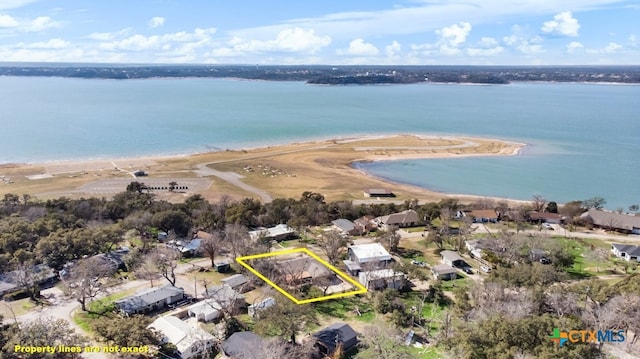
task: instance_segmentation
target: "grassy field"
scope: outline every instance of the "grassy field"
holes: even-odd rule
[[[88,304],[88,312],[82,312],[80,309],[73,314],[73,320],[81,329],[87,333],[93,333],[91,326],[92,321],[102,316],[106,315],[113,310],[113,302],[120,299],[135,293],[138,289],[133,288],[104,297],[98,300],[93,301]]]

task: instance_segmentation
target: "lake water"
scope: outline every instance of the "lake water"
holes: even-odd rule
[[[535,193],[560,202],[597,196],[607,198],[607,208],[617,209],[640,201],[640,85],[526,83],[492,86],[445,85],[422,84],[393,86],[309,86],[299,82],[272,82],[207,79],[92,80],[61,78],[0,77],[0,163],[123,157],[200,152],[209,150],[248,147],[365,134],[408,133],[446,135],[459,134],[521,141],[530,145],[517,157],[503,157],[397,161],[362,164],[357,165],[375,175],[444,192],[529,199]]]

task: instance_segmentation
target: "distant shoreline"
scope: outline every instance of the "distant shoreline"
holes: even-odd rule
[[[28,193],[37,197],[49,198],[63,196],[105,196],[102,182],[120,183],[170,180],[181,181],[194,181],[213,180],[214,185],[199,192],[206,198],[214,199],[226,193],[239,199],[250,194],[252,187],[275,198],[284,197],[297,197],[304,191],[322,192],[330,200],[365,200],[362,195],[365,188],[390,187],[399,196],[393,200],[416,198],[427,200],[457,196],[435,192],[421,187],[380,178],[353,167],[353,163],[360,161],[383,161],[409,159],[450,158],[476,156],[515,156],[527,145],[522,143],[492,139],[451,136],[405,135],[392,135],[346,136],[338,138],[240,149],[169,156],[145,156],[94,160],[66,161],[0,166],[0,175],[11,178],[15,183],[0,187],[0,193]],[[169,193],[159,193],[160,197],[176,201],[183,200],[185,194]],[[132,173],[138,170],[146,171],[149,176],[135,178]],[[247,185],[240,189],[235,186],[238,180]]]

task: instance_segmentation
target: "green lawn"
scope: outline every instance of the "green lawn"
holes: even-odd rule
[[[419,359],[441,359],[444,357],[438,352],[437,348],[433,347],[427,347],[419,348],[411,346],[410,348],[409,346],[409,351],[412,355],[412,357]]]
[[[102,316],[107,315],[114,310],[113,302],[120,299],[135,293],[138,289],[130,289],[109,295],[98,300],[93,301],[88,304],[88,312],[84,312],[80,310],[76,311],[73,315],[73,321],[84,331],[88,333],[92,333],[91,322],[96,319]]]
[[[593,249],[598,249],[609,250],[611,246],[602,240],[594,239],[583,239],[581,238],[573,239],[562,237],[553,237],[553,239],[558,241],[564,248],[568,249],[574,259],[574,263],[572,267],[568,269],[569,274],[582,277],[589,276],[595,276],[605,274],[610,274],[615,268],[615,264],[610,256],[606,259],[599,261],[589,256]]]

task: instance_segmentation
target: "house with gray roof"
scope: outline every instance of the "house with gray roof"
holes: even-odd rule
[[[375,221],[379,228],[386,231],[390,230],[394,228],[401,228],[414,226],[418,225],[419,221],[419,217],[416,211],[410,209],[401,212],[395,213],[389,215],[377,217]]]
[[[232,288],[232,289],[241,293],[244,293],[250,290],[249,281],[245,275],[241,274],[236,274],[229,277],[222,279],[221,283],[225,286]]]
[[[181,301],[185,299],[184,289],[168,284],[161,287],[152,288],[131,296],[126,297],[116,301],[114,303],[119,310],[127,315],[138,314],[143,314],[164,308],[168,306]]]
[[[436,280],[440,279],[441,280],[453,280],[457,278],[457,269],[450,266],[446,264],[435,265],[431,270],[433,275]]]
[[[633,215],[629,214],[605,211],[592,208],[587,212],[582,215],[591,221],[593,225],[602,228],[630,234],[640,234],[640,214]]]
[[[242,332],[237,332],[231,335],[228,339],[224,341],[221,347],[223,354],[222,358],[229,359],[261,359],[265,358],[266,343],[263,338],[250,331],[246,331]]]
[[[16,291],[23,288],[26,285],[34,284],[39,286],[50,285],[57,281],[58,277],[53,269],[45,264],[39,264],[33,266],[26,270],[24,269],[20,269],[13,271],[0,274],[0,298],[6,294]]]
[[[462,265],[464,261],[463,259],[457,252],[448,250],[445,250],[440,253],[443,263],[453,267],[457,266]]]
[[[375,290],[392,289],[399,290],[405,285],[405,275],[403,272],[399,272],[392,269],[378,269],[380,270],[366,271],[361,271],[358,275],[358,281],[368,290]]]
[[[245,297],[233,289],[224,285],[216,286],[207,289],[204,295],[205,299],[197,303],[190,305],[187,309],[188,316],[196,318],[198,321],[207,322],[213,321],[223,317],[224,313],[233,314],[237,314],[246,304]]]
[[[631,245],[623,244],[612,244],[612,253],[617,257],[623,259],[627,261],[635,261],[640,262],[640,246]]]
[[[352,235],[357,235],[361,234],[358,227],[356,227],[355,223],[347,219],[341,218],[342,219],[337,219],[333,221],[332,222],[334,228],[338,231],[345,234]]]

